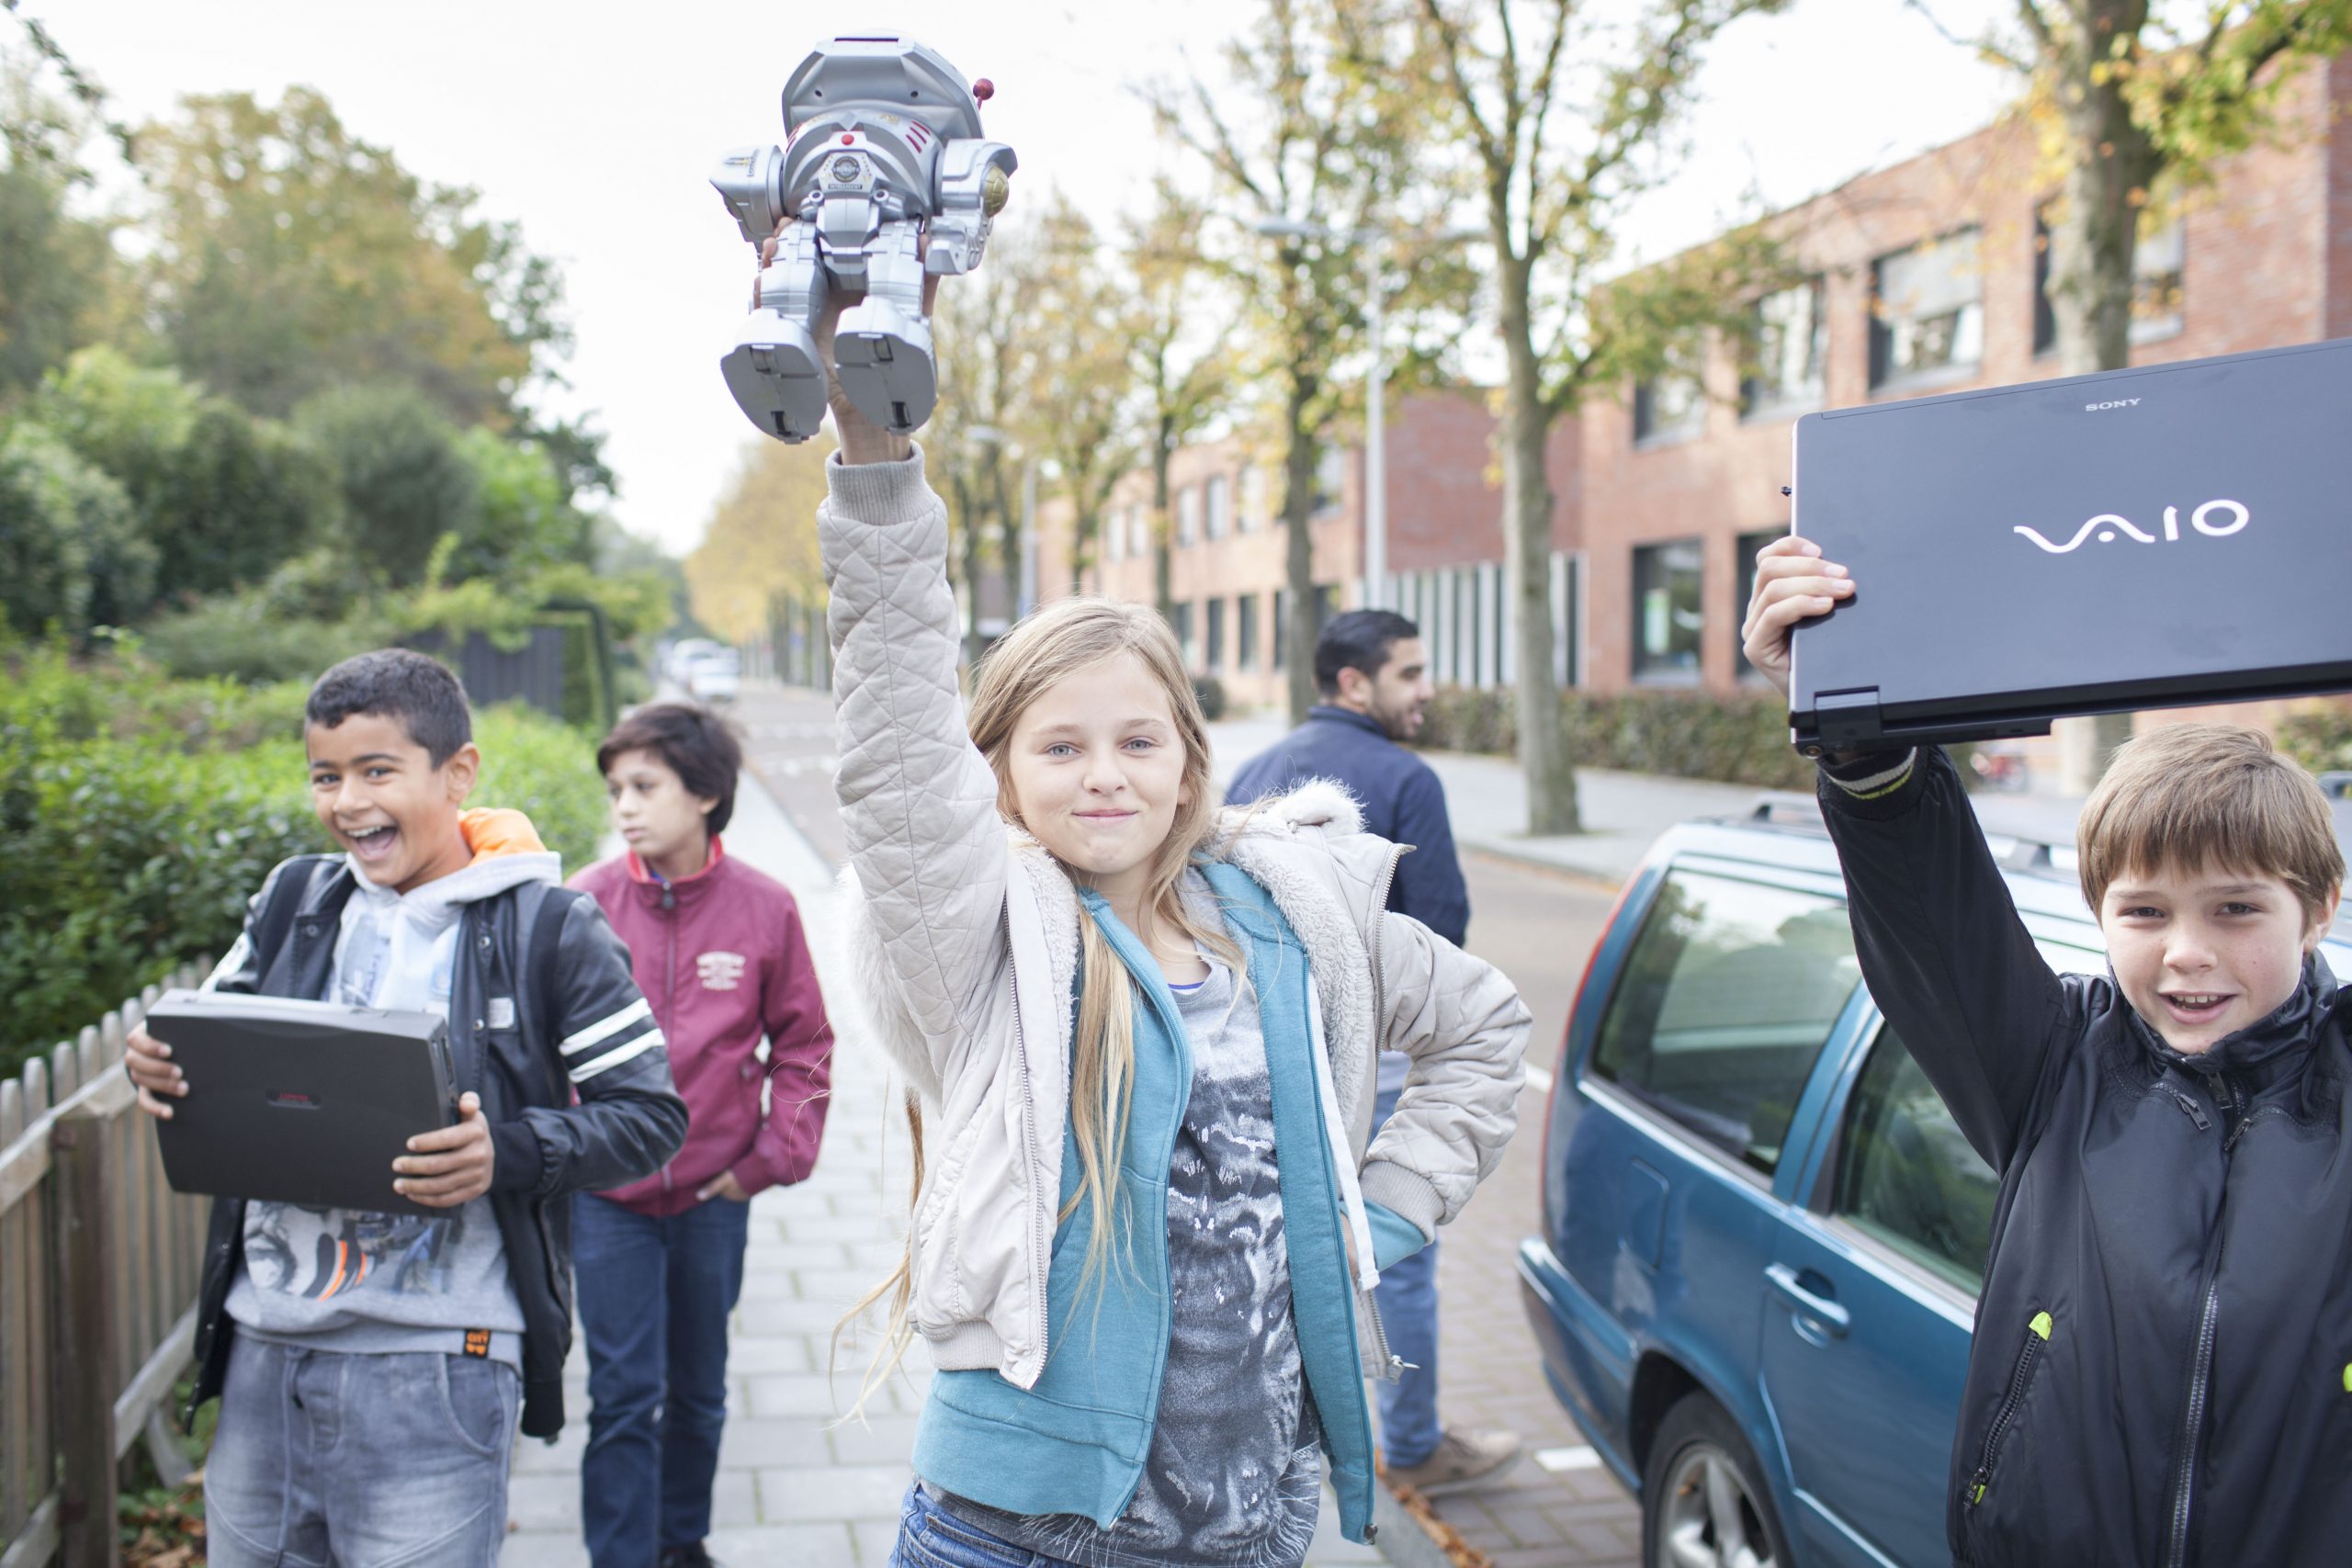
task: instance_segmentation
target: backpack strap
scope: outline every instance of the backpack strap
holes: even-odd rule
[[[291,931],[296,919],[322,872],[331,875],[342,857],[314,854],[293,857],[281,863],[266,882],[248,919],[245,931],[206,984],[208,988],[240,972],[249,974],[256,986],[266,976]]]

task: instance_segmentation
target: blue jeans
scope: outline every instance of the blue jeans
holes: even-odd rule
[[[439,1353],[348,1353],[293,1348],[238,1333],[233,1338],[204,1483],[209,1562],[221,1568],[492,1568],[506,1536],[508,1471],[520,1405],[519,1376],[512,1365]]]
[[[1438,1445],[1442,1430],[1438,1413],[1438,1298],[1436,1274],[1438,1245],[1434,1240],[1419,1253],[1382,1271],[1374,1297],[1391,1352],[1412,1366],[1397,1382],[1376,1382],[1385,1461],[1391,1470],[1408,1468],[1427,1461]],[[1386,1090],[1375,1098],[1374,1134],[1395,1111],[1397,1093]]]
[[[901,1526],[887,1568],[1069,1568],[1064,1562],[1003,1541],[993,1534],[944,1511],[918,1481],[910,1486],[902,1502]]]
[[[589,1357],[589,1437],[582,1462],[582,1508],[584,1539],[594,1568],[649,1568],[663,1547],[698,1544],[709,1532],[712,1486],[725,1417],[728,1320],[741,1292],[750,1204],[715,1198],[668,1218],[651,1218],[585,1191],[573,1200],[573,1251],[578,1310]]]

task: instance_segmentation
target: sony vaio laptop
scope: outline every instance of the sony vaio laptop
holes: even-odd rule
[[[143,1020],[150,1035],[168,1044],[191,1089],[156,1130],[168,1180],[179,1191],[397,1213],[436,1213],[394,1193],[392,1164],[412,1136],[454,1123],[457,1100],[444,1022],[431,1013],[356,1008],[322,1002],[175,989],[165,992]]]
[[[1812,414],[1795,423],[1792,528],[1852,570],[1858,592],[1831,614],[1800,626],[1792,643],[1792,735],[1801,750],[2046,733],[2054,716],[2352,689],[2352,339]]]

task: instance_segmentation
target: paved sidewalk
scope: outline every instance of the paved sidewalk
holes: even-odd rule
[[[1587,831],[1573,836],[1525,836],[1526,797],[1524,777],[1515,758],[1432,751],[1420,753],[1443,783],[1456,841],[1461,847],[1587,877],[1615,886],[1629,877],[1660,831],[1692,817],[1740,815],[1751,810],[1762,792],[1752,786],[1584,768],[1577,772],[1578,803]],[[1208,725],[1219,781],[1288,731],[1281,716],[1252,716]]]
[[[836,1414],[854,1399],[873,1340],[842,1346],[838,1374],[827,1377],[830,1336],[848,1307],[898,1261],[907,1209],[907,1138],[883,1057],[856,1030],[830,934],[838,931],[831,871],[760,783],[746,773],[727,837],[729,852],[786,882],[800,901],[840,1039],[823,1153],[809,1180],[754,1199],[743,1295],[730,1331],[729,1411],[717,1481],[711,1552],[733,1568],[781,1563],[795,1568],[881,1568],[894,1540],[917,1415],[930,1374],[920,1348],[910,1353],[908,1371],[875,1396],[865,1424],[835,1424]],[[585,1359],[577,1339],[567,1374],[567,1427],[554,1446],[526,1440],[517,1447],[510,1505],[514,1529],[503,1559],[505,1568],[584,1568],[588,1558],[580,1541],[578,1467],[588,1419]],[[1323,1530],[1308,1561],[1315,1566],[1380,1563],[1380,1554],[1340,1540],[1327,1494]]]

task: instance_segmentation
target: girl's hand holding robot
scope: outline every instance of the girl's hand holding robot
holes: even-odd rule
[[[904,436],[926,422],[936,404],[938,382],[928,317],[939,277],[977,268],[1017,162],[1010,146],[982,139],[978,105],[993,94],[987,80],[970,85],[935,51],[898,38],[838,39],[816,51],[795,71],[784,92],[786,145],[740,149],[725,157],[714,180],[746,241],[760,247],[762,265],[752,312],[720,362],[737,403],[763,433],[795,444],[809,438],[831,405],[848,462],[905,455]],[[865,439],[869,434],[893,437],[898,450]]]

